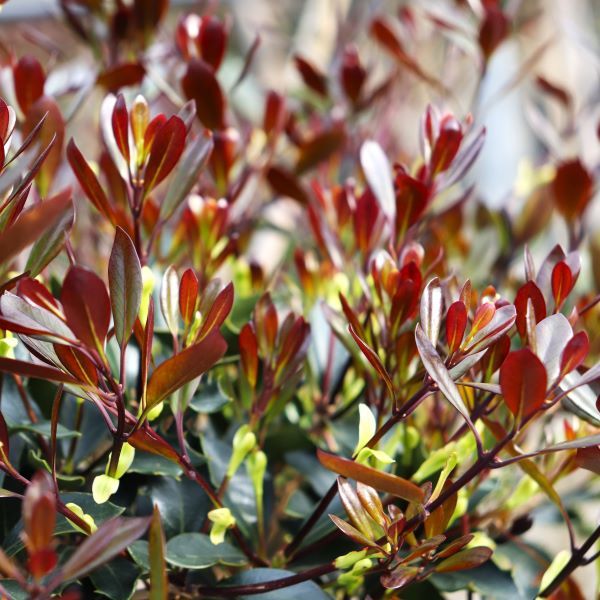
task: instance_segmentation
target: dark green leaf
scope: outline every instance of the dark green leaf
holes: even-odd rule
[[[296,600],[303,598],[306,600],[330,600],[331,597],[325,592],[313,581],[308,581],[270,592],[258,594],[246,595],[237,596],[241,600]],[[295,574],[294,572],[280,569],[262,568],[258,568],[239,573],[224,582],[223,587],[230,585],[246,585],[266,582],[284,578]]]
[[[117,557],[109,563],[102,566],[95,570],[90,576],[92,582],[96,589],[96,593],[107,597],[113,600],[129,600],[135,592],[137,581],[141,571],[138,566],[126,559],[121,557]]]
[[[216,545],[212,543],[207,535],[199,533],[183,533],[171,539],[167,544],[166,559],[168,563],[178,567],[192,569],[203,569],[218,564],[234,566],[241,566],[246,564],[246,558],[240,550],[226,542]]]

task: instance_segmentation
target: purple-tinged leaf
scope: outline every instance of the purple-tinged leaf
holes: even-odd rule
[[[104,282],[92,272],[82,267],[74,266],[69,269],[64,281],[61,293],[61,301],[68,324],[79,340],[89,347],[94,348],[103,354],[103,348],[110,322],[111,308],[109,296]]]
[[[120,346],[123,347],[127,342],[132,331],[141,304],[142,288],[142,277],[140,261],[133,242],[124,230],[118,227],[116,232],[108,268],[108,277],[115,336]]]
[[[424,366],[431,378],[443,394],[455,408],[463,417],[469,426],[473,427],[468,410],[455,383],[452,379],[444,364],[433,345],[420,326],[416,325],[415,338],[418,351]]]
[[[146,412],[186,384],[210,369],[224,354],[227,348],[227,344],[219,331],[215,330],[200,342],[186,348],[179,353],[160,364],[155,370],[149,380],[146,395]]]
[[[76,579],[92,571],[120,553],[132,543],[143,535],[147,529],[151,518],[116,518],[102,524],[97,531],[87,538],[82,543],[63,566],[61,571],[62,581]]]

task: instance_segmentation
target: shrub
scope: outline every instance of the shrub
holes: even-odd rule
[[[222,11],[183,15],[170,24],[167,1],[117,3],[61,0],[66,25],[93,54],[96,66],[62,87],[52,82],[52,45],[40,37],[38,54],[7,57],[0,118],[0,350],[1,391],[0,446],[3,514],[0,591],[7,597],[252,597],[437,597],[460,589],[489,598],[584,597],[572,573],[595,560],[600,530],[579,507],[599,495],[590,473],[600,474],[600,417],[596,403],[598,299],[585,261],[598,259],[598,244],[585,236],[596,169],[576,157],[543,160],[520,188],[520,211],[493,210],[480,201],[471,168],[485,142],[485,130],[474,117],[452,114],[454,79],[423,66],[417,44],[450,50],[477,63],[480,83],[500,46],[528,25],[498,3],[445,3],[448,14],[429,13],[407,3],[397,15],[351,9],[347,26],[360,45],[339,43],[326,70],[299,53],[292,58],[300,82],[294,92],[257,90],[262,120],[237,95],[250,86],[261,37],[242,52],[231,45],[233,20]],[[418,140],[418,153],[394,139],[396,102],[414,108],[422,102],[402,95],[408,85],[427,93],[419,128],[406,118],[402,135]],[[545,527],[545,518],[561,523],[571,544],[557,553],[534,542],[527,532]],[[537,76],[535,95],[571,115],[573,105],[568,89]],[[556,223],[565,239],[535,261]],[[535,72],[532,58],[517,73],[519,81]]]

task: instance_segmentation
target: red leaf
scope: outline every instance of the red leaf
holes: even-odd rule
[[[56,173],[61,163],[64,143],[65,123],[59,107],[53,98],[43,95],[34,102],[29,108],[26,115],[26,120],[23,126],[23,133],[26,137],[37,129],[36,136],[39,144],[47,146],[54,140],[51,148],[36,175],[36,182],[40,196],[45,197],[50,188]],[[43,121],[42,126],[38,129],[38,124]]]
[[[430,190],[425,184],[412,177],[402,169],[398,169],[395,177],[396,207],[396,230],[398,234],[405,232],[407,228],[416,223],[427,207],[430,196]]]
[[[364,355],[377,372],[381,377],[386,385],[392,398],[394,398],[394,390],[392,381],[379,356],[360,338],[351,325],[349,325],[348,330]]]
[[[274,131],[278,131],[283,125],[285,114],[285,100],[283,96],[272,90],[267,95],[263,120],[263,130],[267,135]]]
[[[20,107],[23,113],[27,114],[31,105],[42,96],[44,92],[45,76],[43,68],[35,58],[30,56],[24,56],[18,62],[13,69],[14,85],[16,97]]]
[[[166,398],[171,394],[209,369],[223,356],[227,348],[227,344],[219,331],[215,330],[200,342],[187,347],[179,353],[160,364],[153,373],[148,383],[146,399],[146,410],[150,409]]]
[[[113,133],[118,147],[122,155],[129,165],[130,158],[129,141],[129,122],[128,113],[125,100],[122,94],[119,94],[114,106],[111,120]]]
[[[295,65],[302,79],[307,86],[315,92],[323,97],[327,97],[327,77],[311,63],[297,54],[294,58]]]
[[[526,336],[526,320],[528,300],[531,300],[534,310],[535,322],[538,323],[546,317],[546,304],[542,293],[537,285],[533,281],[529,281],[518,289],[514,302],[516,313],[516,319],[515,324],[518,332],[523,340]]]
[[[90,359],[80,351],[73,347],[60,344],[54,344],[54,349],[59,359],[65,368],[70,373],[85,385],[97,386],[98,381],[98,376],[96,368]]]
[[[292,172],[279,165],[273,165],[268,170],[266,174],[266,178],[272,189],[276,194],[292,198],[304,205],[308,203],[308,195],[300,179]]]
[[[127,440],[137,450],[139,450],[163,457],[175,463],[179,463],[179,455],[168,443],[149,427],[142,427],[134,432]]]
[[[247,380],[253,389],[256,385],[258,370],[258,347],[256,337],[251,325],[247,323],[242,328],[239,334],[238,342],[240,351],[242,367]]]
[[[186,326],[190,324],[193,321],[197,304],[198,298],[199,283],[195,272],[190,268],[183,273],[180,283],[179,292],[179,306],[181,315]]]
[[[225,117],[226,101],[219,83],[210,66],[200,59],[192,59],[189,63],[186,73],[182,80],[182,86],[184,93],[189,100],[195,100],[197,115],[202,124],[209,129],[223,129],[225,125]]]
[[[479,31],[479,44],[485,59],[487,60],[499,45],[508,36],[510,22],[505,14],[496,6],[491,3],[485,3],[485,15]]]
[[[355,462],[351,460],[327,453],[317,448],[317,457],[320,463],[327,469],[345,477],[352,479],[370,486],[380,491],[385,492],[412,502],[423,503],[425,496],[424,491],[418,486],[412,482],[399,477]]]
[[[579,467],[590,471],[600,475],[600,446],[592,446],[585,448],[578,448],[576,453],[575,464]]]
[[[554,267],[552,271],[551,281],[553,297],[555,301],[555,306],[559,311],[569,294],[572,291],[575,281],[568,265],[563,261],[559,261]]]
[[[22,250],[37,240],[44,232],[58,221],[71,203],[71,190],[67,189],[55,196],[36,205],[24,212],[14,224],[0,233],[0,261],[5,262],[15,256]]]
[[[0,371],[38,379],[66,383],[76,384],[79,382],[72,376],[52,367],[39,364],[30,363],[25,361],[0,357]]]
[[[463,136],[461,125],[454,117],[446,117],[442,122],[439,135],[437,139],[431,155],[430,164],[431,170],[434,175],[444,171],[449,167],[458,152]]]
[[[67,145],[67,157],[70,165],[81,187],[88,198],[100,213],[106,217],[114,226],[116,223],[113,209],[108,199],[95,174],[77,147],[72,138]]]
[[[435,571],[439,573],[444,573],[470,569],[477,567],[489,560],[493,553],[490,547],[479,546],[459,551],[435,566]]]
[[[342,148],[345,140],[345,132],[343,126],[335,126],[330,129],[320,132],[314,135],[302,144],[295,168],[297,174],[301,174],[328,159],[332,155]]]
[[[218,330],[225,320],[231,311],[234,299],[234,291],[233,284],[230,282],[217,296],[205,317],[196,341],[202,340],[213,331]]]
[[[150,518],[116,518],[105,522],[99,527],[97,531],[83,541],[63,566],[61,572],[64,580],[76,579],[108,561],[126,548],[144,534],[150,522]]]
[[[462,342],[467,323],[467,310],[464,303],[460,300],[453,303],[449,308],[447,312],[446,323],[446,337],[450,354],[457,350]]]
[[[204,16],[201,22],[198,40],[198,44],[201,54],[203,60],[210,65],[217,71],[223,59],[225,53],[227,41],[227,34],[223,22],[212,16]]]
[[[34,476],[25,493],[23,504],[23,517],[25,533],[25,544],[30,554],[47,549],[52,544],[56,514],[56,503],[53,486],[49,476],[45,471],[39,471]]]
[[[506,403],[510,411],[516,416],[521,413],[525,418],[536,411],[543,405],[546,395],[547,376],[545,367],[538,357],[527,347],[510,353],[505,360],[500,369],[500,385]]]
[[[587,334],[585,331],[581,331],[574,335],[567,343],[562,353],[560,369],[561,376],[577,369],[584,361],[589,351],[590,342]]]
[[[145,70],[143,66],[136,62],[118,64],[109,68],[100,73],[97,79],[97,84],[102,87],[111,92],[116,92],[122,87],[139,85],[142,81],[145,75]]]
[[[570,161],[564,162],[558,166],[556,175],[551,185],[552,191],[557,209],[565,219],[569,221],[580,218],[592,197],[593,193],[593,179],[591,175],[578,158]]]
[[[110,322],[111,308],[109,296],[104,282],[92,272],[82,267],[72,266],[69,270],[64,281],[61,293],[61,301],[69,327],[84,344],[101,352],[106,338]]]
[[[347,97],[354,103],[358,102],[366,77],[366,70],[361,64],[357,49],[353,46],[349,46],[345,50],[343,55],[340,76],[341,85]]]
[[[172,170],[181,156],[185,147],[186,130],[183,122],[178,116],[172,116],[164,124],[159,127],[154,136],[150,150],[150,154],[145,172],[144,181],[144,189],[148,192],[158,185]]]

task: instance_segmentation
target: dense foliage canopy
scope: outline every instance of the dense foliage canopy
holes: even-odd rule
[[[416,2],[365,10],[366,3],[350,3],[326,64],[317,64],[302,48],[292,56],[279,89],[262,89],[253,74],[264,32],[241,50],[235,14],[211,2],[204,13],[172,13],[168,1],[61,0],[62,30],[78,40],[77,60],[42,32],[29,31],[30,54],[3,47],[0,110],[0,500],[0,593],[13,598],[354,598],[440,598],[459,589],[491,599],[584,598],[588,593],[572,574],[597,559],[600,444],[598,407],[600,247],[587,222],[598,170],[573,144],[558,152],[551,140],[575,140],[580,127],[589,127],[590,105],[577,106],[567,86],[538,74],[537,61],[548,44],[533,49],[499,97],[526,81],[539,151],[500,210],[485,203],[474,167],[487,138],[476,90],[486,81],[499,48],[534,28],[536,17],[518,3],[444,1],[431,10]],[[475,72],[475,95],[470,108],[457,100],[464,70]],[[564,532],[565,546],[538,542],[550,523]],[[423,58],[422,48],[444,52],[437,69]]]

